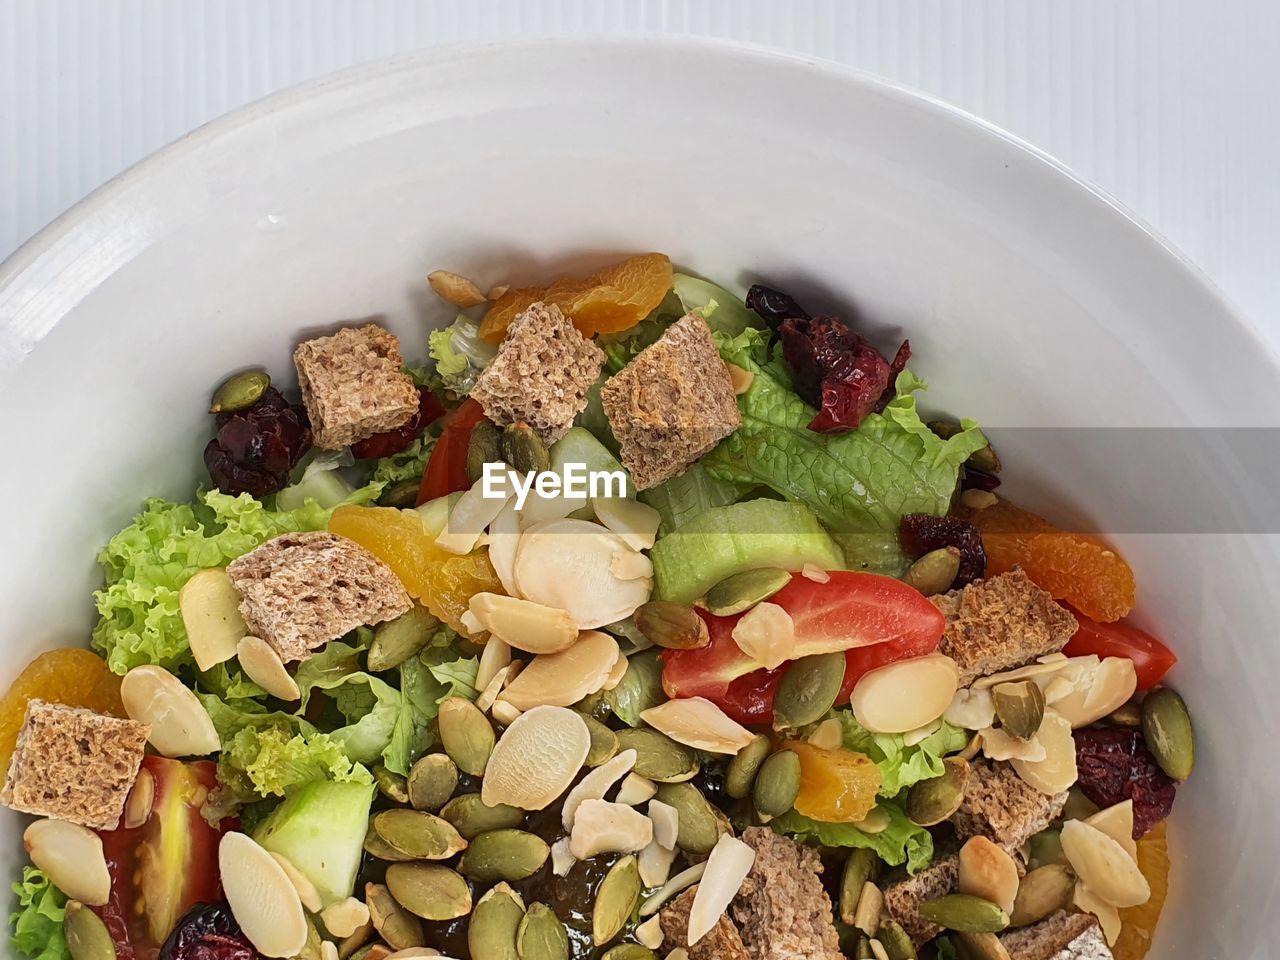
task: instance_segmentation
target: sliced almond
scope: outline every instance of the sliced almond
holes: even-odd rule
[[[153,665],[144,665],[131,669],[121,682],[121,700],[130,719],[151,725],[149,741],[158,752],[167,757],[203,756],[216,752],[220,747],[219,737],[208,713],[192,690],[163,668]]]
[[[653,839],[653,825],[649,818],[632,807],[599,799],[588,799],[581,802],[575,811],[570,839],[570,852],[577,860],[585,860],[603,853],[629,853],[642,851]]]
[[[277,861],[294,887],[304,908],[312,913],[320,913],[322,905],[320,895],[314,884],[291,863],[284,855],[274,852],[269,853]]]
[[[1012,857],[1004,850],[986,837],[975,836],[968,839],[959,852],[959,891],[997,904],[1007,913],[1012,912],[1020,880],[1017,867]]]
[[[619,580],[634,580],[651,578],[653,574],[652,564],[648,557],[631,549],[615,552],[610,562],[610,573]]]
[[[618,536],[635,552],[653,548],[662,517],[655,509],[637,501],[625,498],[596,498],[591,502],[595,515],[602,524]]]
[[[990,759],[999,761],[1016,759],[1035,762],[1044,760],[1047,755],[1046,748],[1037,736],[1025,741],[1010,736],[1001,729],[989,727],[980,731],[984,753]]]
[[[805,563],[801,570],[801,574],[804,578],[822,584],[828,583],[831,578],[828,572],[814,564],[810,563]]]
[[[1039,682],[1041,677],[1048,677],[1061,671],[1067,662],[1067,658],[1063,657],[1050,660],[1039,660],[1034,663],[1015,669],[979,678],[973,682],[972,688],[976,690],[985,689],[1006,682],[1013,682],[1028,679],[1035,679]]]
[[[634,933],[637,941],[643,946],[651,950],[656,950],[661,947],[664,940],[664,936],[661,926],[661,920],[660,916],[655,916],[635,926]]]
[[[884,898],[882,892],[874,882],[867,880],[864,884],[855,906],[853,926],[860,930],[868,936],[873,937],[879,931],[880,919],[884,906]]]
[[[486,497],[484,493],[485,485],[477,483],[461,494],[450,513],[446,524],[435,540],[435,545],[448,552],[460,555],[470,553],[477,545],[485,529],[499,514],[513,495],[512,484],[504,484],[505,497]]]
[[[1133,837],[1134,822],[1133,801],[1129,799],[1100,811],[1084,820],[1087,824],[1103,832],[1122,846],[1128,854],[1136,860],[1137,856],[1137,844]]]
[[[1054,705],[1075,692],[1075,684],[1065,676],[1057,675],[1050,678],[1047,683],[1042,686],[1045,697],[1046,705]]]
[[[663,886],[669,878],[671,868],[677,855],[677,850],[663,848],[655,839],[638,853],[638,864],[641,880],[646,889]]]
[[[127,829],[132,829],[140,826],[150,818],[155,800],[155,778],[147,768],[141,768],[138,773],[125,804],[122,820],[122,825]]]
[[[1077,882],[1073,895],[1073,905],[1083,911],[1094,915],[1098,919],[1108,945],[1114,945],[1120,935],[1122,923],[1117,908],[1101,899],[1084,882]]]
[[[485,592],[476,594],[470,599],[469,608],[483,628],[515,648],[536,654],[557,653],[570,647],[578,638],[577,626],[565,611],[514,597]]]
[[[1151,892],[1149,884],[1134,860],[1121,844],[1097,828],[1082,821],[1070,820],[1064,823],[1061,833],[1063,853],[1081,881],[1099,898],[1117,908],[1133,907],[1148,902]]]
[[[570,851],[570,837],[562,837],[550,846],[550,856],[553,874],[558,877],[566,877],[577,861]]]
[[[329,933],[336,937],[345,938],[352,936],[359,929],[369,922],[370,916],[368,908],[364,902],[354,897],[348,897],[331,904],[320,911],[320,917]]]
[[[260,953],[273,958],[292,958],[301,952],[308,939],[308,926],[300,897],[285,871],[272,855],[243,833],[229,832],[222,837],[219,846],[219,869],[223,891],[231,910],[243,933]]]
[[[516,585],[523,596],[552,608],[564,609],[581,629],[592,629],[624,620],[649,599],[653,583],[647,579],[619,579],[609,570],[614,554],[628,548],[624,540],[601,525],[587,521],[565,518],[536,524],[523,532],[517,552],[515,567]]]
[[[512,661],[511,646],[497,636],[491,636],[486,642],[479,659],[476,681],[476,688],[482,690],[486,688],[499,671],[508,666]]]
[[[852,825],[862,832],[871,835],[882,833],[892,824],[892,817],[884,807],[875,805],[861,821],[856,821]]]
[[[477,617],[468,609],[461,614],[460,619],[463,634],[468,637],[477,637],[485,632]]]
[[[287,701],[298,701],[301,696],[299,687],[274,649],[262,639],[251,635],[242,638],[237,647],[237,656],[241,667],[249,678],[271,696]]]
[[[901,661],[872,670],[861,677],[853,689],[850,704],[855,717],[862,726],[875,733],[903,733],[925,725],[942,716],[953,700],[958,686],[959,673],[955,660],[937,653]]]
[[[943,719],[952,724],[970,730],[982,730],[992,726],[995,716],[994,703],[990,688],[979,688],[971,687],[958,690],[943,715]]]
[[[1133,696],[1137,685],[1136,669],[1132,660],[1126,657],[1109,657],[1104,659],[1091,671],[1077,683],[1071,694],[1061,698],[1054,705],[1055,711],[1066,718],[1074,728],[1079,728],[1110,714]]]
[[[616,798],[617,802],[635,806],[650,800],[656,795],[656,786],[652,780],[632,772],[623,779]]]
[[[29,825],[23,835],[24,847],[33,864],[48,875],[50,882],[69,898],[91,906],[102,906],[108,902],[111,892],[111,881],[101,839],[94,831],[80,825],[54,819],[40,819]]]
[[[706,869],[695,894],[688,918],[688,946],[693,947],[718,923],[737,894],[754,863],[756,854],[752,847],[730,835],[726,834],[720,837],[708,858]]]
[[[1042,725],[1035,739],[1045,747],[1046,755],[1043,760],[1033,761],[1014,758],[1010,761],[1016,771],[1023,780],[1046,795],[1055,795],[1067,789],[1075,783],[1078,777],[1075,746],[1070,723],[1052,710],[1047,710]]]
[[[807,740],[809,744],[822,749],[832,750],[839,749],[843,746],[843,727],[839,719],[830,718],[821,722]]]
[[[795,648],[795,633],[794,622],[785,609],[778,605],[767,601],[756,604],[742,616],[732,630],[732,638],[741,651],[768,669],[773,669],[790,658]]]
[[[577,808],[585,801],[591,799],[601,800],[616,783],[630,772],[634,766],[637,758],[637,751],[632,749],[622,751],[612,758],[594,769],[580,780],[567,795],[562,806],[562,825],[567,831],[572,829]]]
[[[490,756],[484,775],[481,792],[482,803],[491,807],[503,803],[525,810],[542,810],[565,792],[582,768],[590,748],[590,735],[585,721],[574,711],[558,706],[535,706],[512,723],[498,740]],[[528,673],[528,669],[521,673],[521,679]]]
[[[499,284],[491,287],[486,296],[490,302],[496,301],[506,294],[510,288],[510,284]]]
[[[508,500],[490,524],[489,529],[488,558],[506,593],[512,596],[519,596],[515,583],[514,572],[515,559],[520,537],[520,522],[514,498]]]
[[[448,303],[461,309],[478,306],[486,302],[486,298],[476,283],[460,275],[447,270],[437,270],[428,274],[428,282],[432,290],[442,299]]]
[[[906,732],[902,735],[904,746],[911,747],[917,745],[941,729],[942,719],[940,718],[921,727]]]
[[[497,700],[492,706],[490,713],[494,720],[506,727],[510,726],[523,714],[520,710],[509,702],[501,700]]]
[[[754,739],[754,734],[727,716],[719,706],[703,697],[670,700],[641,712],[641,717],[646,723],[679,743],[712,753],[735,755]]]
[[[669,878],[661,887],[641,903],[638,913],[640,917],[647,917],[658,911],[669,900],[694,884],[700,881],[707,867],[707,860],[687,868],[673,877]]]
[[[679,827],[679,815],[677,810],[674,806],[655,799],[650,801],[647,808],[649,817],[654,823],[654,838],[660,847],[667,850],[676,850]]]
[[[501,691],[505,685],[516,664],[508,664],[499,671],[479,693],[475,702],[477,708],[486,713],[490,711]]]
[[[735,395],[743,395],[749,390],[755,378],[755,373],[727,361],[725,365],[728,371]]]
[[[613,690],[621,683],[625,676],[629,666],[629,659],[625,652],[620,649],[619,655],[609,675],[601,689],[605,691]]]
[[[332,941],[328,940],[321,940],[320,944],[321,960],[341,960],[338,945]]]
[[[239,609],[241,598],[224,568],[210,568],[198,571],[183,586],[179,592],[179,605],[190,649],[200,670],[204,671],[235,656],[237,642],[249,631]]]
[[[499,700],[508,702],[525,711],[541,705],[569,706],[600,690],[609,679],[619,654],[618,642],[610,635],[596,631],[583,631],[573,646],[559,653],[538,655],[522,670],[517,678],[499,695]]]

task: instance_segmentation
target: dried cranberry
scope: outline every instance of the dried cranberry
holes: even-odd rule
[[[227,904],[197,904],[183,916],[160,950],[159,960],[257,960],[261,956],[245,936]]]
[[[924,514],[910,514],[903,517],[900,524],[899,539],[905,551],[912,557],[918,557],[937,549],[950,546],[956,547],[961,552],[961,561],[958,574],[952,586],[960,587],[983,577],[986,570],[987,559],[978,530],[972,523],[955,517]]]
[[[288,486],[290,472],[310,447],[312,436],[305,407],[289,404],[276,388],[268,388],[252,407],[236,413],[220,413],[216,419],[216,435],[204,449],[204,460],[214,485],[223,492],[234,495],[246,493],[259,498]]]
[[[745,301],[747,307],[761,317],[771,329],[775,329],[785,320],[794,318],[808,320],[811,316],[790,295],[762,284],[753,284],[748,291]]]
[[[898,349],[893,360],[889,366],[887,386],[881,395],[874,408],[875,412],[882,412],[888,404],[896,396],[896,381],[898,376],[905,368],[911,356],[911,350],[909,340],[904,340]]]
[[[401,452],[412,444],[427,426],[444,414],[444,407],[437,397],[427,388],[419,387],[420,404],[416,413],[401,427],[371,436],[352,445],[352,453],[356,458],[367,459],[377,459]]]
[[[1140,838],[1171,812],[1176,792],[1176,783],[1162,771],[1147,747],[1140,731],[1126,728],[1097,728],[1092,727],[1075,731],[1079,789],[1090,801],[1104,808],[1132,798],[1134,811],[1134,839]]]
[[[998,488],[1002,482],[998,476],[966,466],[963,469],[960,484],[962,490],[976,489],[990,492]]]

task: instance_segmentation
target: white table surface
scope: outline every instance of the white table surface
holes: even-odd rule
[[[638,0],[0,0],[0,259],[95,187],[145,155],[213,117],[288,85],[361,61],[445,43],[516,36],[598,32],[679,32],[753,41],[848,63],[926,91],[1002,126],[1059,158],[1136,212],[1207,272],[1236,303],[1280,340],[1280,181],[1276,169],[1280,153],[1280,5],[1270,0]]]

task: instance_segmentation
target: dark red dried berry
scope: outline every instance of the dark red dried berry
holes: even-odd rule
[[[197,904],[182,917],[160,950],[159,960],[258,960],[261,956],[241,931],[227,904]]]
[[[903,517],[900,524],[899,539],[907,554],[917,558],[931,551],[949,546],[957,548],[962,555],[958,574],[951,587],[957,588],[982,578],[986,570],[987,560],[978,529],[971,523],[956,517],[924,514],[910,514]]]
[[[791,318],[810,319],[810,314],[803,308],[788,294],[761,284],[754,284],[749,288],[745,301],[746,306],[764,320],[770,329],[775,329],[784,321]]]
[[[887,386],[881,395],[874,408],[875,412],[882,412],[889,402],[893,400],[896,394],[895,388],[898,375],[904,370],[911,356],[911,350],[909,340],[904,340],[898,349],[889,367]]]
[[[275,388],[268,388],[258,402],[248,409],[235,413],[219,413],[216,419],[216,435],[204,449],[204,460],[214,485],[223,492],[234,495],[246,493],[258,498],[276,492],[288,485],[290,472],[310,447],[312,436],[306,410],[302,405],[290,405]]]
[[[1141,731],[1132,729],[1092,727],[1074,731],[1078,771],[1078,788],[1090,800],[1102,809],[1132,798],[1134,809],[1134,839],[1140,838],[1171,813],[1176,793],[1176,783],[1163,772],[1146,746]]]
[[[1002,482],[998,476],[965,466],[962,471],[960,486],[961,490],[975,489],[990,492],[998,488]]]
[[[375,459],[389,456],[402,451],[411,445],[425,429],[445,412],[443,405],[433,392],[424,387],[419,387],[420,404],[417,412],[401,427],[371,436],[352,445],[352,453],[358,459]]]

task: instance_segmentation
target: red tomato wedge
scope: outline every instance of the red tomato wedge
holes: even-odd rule
[[[154,779],[155,792],[151,815],[141,826],[130,829],[122,827],[100,833],[112,881],[111,897],[107,904],[95,909],[111,933],[119,960],[154,960],[179,919],[195,904],[222,901],[218,867],[218,846],[222,831],[211,827],[201,815],[201,807],[209,791],[216,786],[216,765],[209,761],[187,763],[155,756],[145,756],[140,774],[147,773]]]
[[[1137,675],[1137,689],[1144,690],[1154,687],[1178,661],[1177,656],[1161,641],[1149,633],[1122,621],[1101,623],[1070,607],[1079,624],[1079,628],[1062,652],[1070,656],[1126,657],[1133,661]]]
[[[846,651],[847,669],[840,702],[846,702],[856,680],[871,669],[902,659],[924,655],[936,650],[946,623],[938,609],[915,589],[895,579],[874,574],[836,571],[822,584],[798,574],[770,600],[790,613],[795,627],[794,658],[840,650]],[[700,610],[709,627],[710,645],[697,650],[663,651],[663,688],[669,697],[704,697],[718,704],[729,716],[742,723],[771,722],[773,698],[787,665],[768,671],[742,651],[732,639],[733,628],[741,617],[715,617]]]
[[[442,432],[428,460],[417,501],[420,505],[450,493],[465,490],[470,486],[466,473],[466,461],[472,431],[477,423],[484,418],[484,411],[477,401],[468,399],[454,411],[446,415]]]

